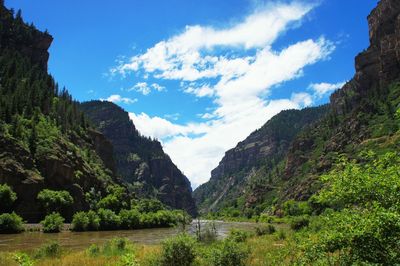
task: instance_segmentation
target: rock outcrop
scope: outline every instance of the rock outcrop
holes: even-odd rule
[[[248,215],[265,211],[265,207],[279,204],[288,199],[306,200],[320,188],[319,176],[329,170],[338,158],[338,154],[346,154],[353,158],[367,145],[367,149],[374,147],[365,143],[374,143],[376,139],[385,140],[398,132],[398,125],[394,113],[400,107],[399,86],[396,82],[400,81],[400,2],[396,0],[381,0],[368,17],[370,47],[355,57],[355,74],[353,79],[331,95],[329,109],[325,117],[308,127],[305,125],[313,121],[307,121],[293,137],[284,139],[287,141],[279,153],[277,138],[271,138],[271,133],[259,135],[258,131],[253,133],[233,150],[228,151],[218,167],[213,170],[211,180],[194,191],[196,200],[202,211],[207,211],[227,208],[251,209]],[[385,149],[398,149],[399,144],[392,140],[386,143]],[[279,136],[283,132],[273,131],[272,135]],[[282,119],[280,114],[270,121]],[[274,161],[264,159],[274,156]],[[229,183],[231,188],[227,189]]]
[[[82,103],[81,108],[91,119],[101,133],[105,135],[110,141],[114,148],[114,157],[116,160],[116,168],[117,172],[125,182],[136,185],[136,188],[141,188],[136,192],[145,196],[154,195],[164,203],[174,208],[183,209],[192,215],[196,215],[196,208],[192,196],[192,192],[189,180],[182,173],[164,152],[161,145],[158,141],[141,136],[130,119],[128,113],[118,106],[110,102],[94,101]]]
[[[210,181],[202,185],[194,191],[194,195],[196,202],[203,212],[219,208],[222,202],[233,199],[244,192],[246,186],[254,170],[266,165],[273,165],[277,161],[281,160],[286,154],[292,141],[302,129],[324,117],[328,110],[328,106],[323,106],[316,108],[308,108],[300,111],[296,110],[292,110],[284,111],[274,117],[261,128],[254,132],[242,142],[238,143],[236,147],[226,152],[218,167],[211,172],[211,177]]]

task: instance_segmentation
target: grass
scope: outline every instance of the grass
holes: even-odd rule
[[[161,245],[136,245],[124,239],[114,239],[109,242],[101,246],[92,246],[80,251],[69,251],[63,250],[55,256],[50,255],[34,256],[34,251],[30,257],[35,266],[71,266],[75,265],[84,266],[99,266],[110,265],[123,266],[127,264],[119,264],[123,258],[132,254],[138,264],[142,266],[153,266],[155,261],[159,259],[162,253],[162,249]],[[244,244],[250,252],[250,253],[245,265],[290,265],[299,253],[294,237],[295,233],[287,227],[283,227],[274,233],[261,236],[257,236],[254,234],[245,240]],[[221,241],[215,241],[211,243],[204,243],[198,242],[196,246],[196,258],[194,266],[205,266],[211,265],[210,260],[214,250],[221,245]],[[26,265],[16,263],[15,258],[16,253],[6,252],[0,252],[0,265],[9,266]],[[35,252],[42,251],[42,255],[47,247],[42,247]],[[280,237],[281,233],[285,234],[285,238]]]

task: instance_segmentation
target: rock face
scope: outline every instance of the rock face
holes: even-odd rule
[[[13,16],[12,12],[4,7],[4,3],[0,3],[0,22],[2,26],[2,33],[0,37],[0,49],[5,49],[9,48],[17,50],[24,56],[30,59],[33,65],[39,65],[43,70],[47,71],[47,63],[49,58],[49,54],[48,50],[53,40],[52,36],[46,32],[44,33],[39,31],[35,28],[24,23],[21,17],[17,16],[15,20],[8,19]],[[18,32],[14,32],[16,27]]]
[[[188,180],[164,152],[161,145],[158,141],[141,136],[130,119],[128,113],[113,103],[98,101],[91,101],[81,105],[82,110],[88,115],[96,126],[110,141],[114,148],[114,157],[116,160],[116,168],[117,172],[122,178],[126,182],[134,185],[138,188],[137,193],[145,196],[154,195],[164,203],[174,208],[183,209],[196,216],[196,208],[192,196],[192,192],[190,184]]]
[[[249,177],[253,174],[254,170],[259,168],[264,165],[270,165],[277,161],[281,160],[286,154],[292,141],[300,131],[309,125],[317,121],[327,113],[328,106],[323,106],[316,108],[308,108],[301,111],[295,110],[284,111],[274,117],[261,128],[253,133],[243,141],[238,143],[236,147],[226,152],[218,167],[211,172],[211,177],[210,181],[202,185],[194,191],[194,195],[196,202],[203,212],[216,209],[226,200],[233,199],[245,190]]]
[[[393,114],[400,106],[400,85],[396,82],[400,81],[400,0],[381,0],[368,17],[370,47],[355,57],[355,76],[345,86],[331,95],[329,109],[324,117],[314,121],[306,121],[295,134],[288,138],[283,138],[283,144],[275,137],[285,133],[274,128],[267,134],[261,134],[257,131],[253,133],[233,150],[228,151],[218,167],[212,172],[210,181],[196,189],[194,193],[198,205],[203,212],[233,208],[248,211],[248,215],[268,210],[268,206],[278,208],[281,203],[289,199],[306,200],[320,188],[319,176],[329,170],[338,158],[338,154],[345,154],[352,158],[365,149],[382,149],[382,144],[374,144],[378,138],[385,145],[385,149],[398,151],[399,146],[397,137],[398,131],[398,122]],[[270,120],[285,120],[280,114]],[[290,129],[292,125],[288,124],[284,129]],[[313,126],[305,126],[311,122]],[[274,160],[266,160],[272,156]],[[269,122],[263,127],[269,127]]]
[[[400,2],[392,0],[381,0],[378,5],[371,13],[368,17],[369,32],[370,44],[369,48],[358,55],[355,60],[355,65],[356,73],[353,79],[349,82],[340,90],[331,95],[331,105],[338,114],[342,114],[345,110],[347,105],[354,105],[367,95],[368,90],[379,88],[385,88],[395,81],[399,79],[400,71]],[[357,93],[356,97],[348,98],[346,95]]]

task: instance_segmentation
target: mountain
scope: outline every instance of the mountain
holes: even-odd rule
[[[4,7],[4,1],[0,1],[0,185],[6,184],[16,193],[17,199],[7,211],[14,211],[28,222],[39,222],[48,212],[38,198],[38,194],[46,189],[63,192],[58,195],[71,195],[73,203],[61,213],[67,221],[71,220],[73,214],[79,211],[99,208],[97,203],[103,200],[102,205],[115,201],[117,193],[124,202],[119,202],[121,206],[129,207],[136,199],[156,195],[165,203],[171,207],[184,209],[193,214],[197,213],[191,194],[190,183],[163,151],[159,142],[141,137],[125,112],[120,108],[110,103],[98,103],[99,110],[104,107],[106,124],[121,131],[104,130],[105,135],[95,128],[90,120],[80,108],[84,106],[97,106],[93,103],[82,105],[74,100],[65,88],[60,89],[53,77],[47,73],[48,50],[53,40],[50,33],[38,31],[33,24],[29,25],[23,21],[21,11],[15,12]],[[136,175],[132,175],[130,186],[119,177],[128,177],[130,169],[135,169]],[[130,160],[125,166],[124,159]]]
[[[81,104],[81,108],[93,122],[98,130],[110,140],[114,148],[114,157],[116,160],[116,170],[125,182],[129,183],[132,190],[137,194],[143,196],[155,196],[165,204],[174,208],[186,210],[189,214],[196,215],[196,208],[192,193],[190,182],[173,163],[168,155],[164,153],[160,142],[141,136],[130,119],[128,113],[118,106],[110,102],[96,101],[91,101]]]
[[[398,151],[400,147],[399,119],[400,99],[400,30],[400,2],[392,0],[381,0],[368,17],[370,47],[355,57],[356,74],[343,88],[331,94],[329,107],[317,107],[325,109],[315,119],[306,121],[305,117],[309,115],[306,110],[282,112],[272,119],[261,129],[253,133],[233,150],[227,152],[218,167],[212,171],[211,179],[193,192],[201,213],[218,212],[229,215],[233,213],[251,216],[266,212],[277,214],[285,201],[292,199],[301,201],[306,200],[321,188],[320,176],[330,170],[342,154],[357,161],[361,159],[360,152],[371,151],[379,154],[389,151]],[[292,130],[287,116],[288,112],[297,112],[298,116],[290,122],[305,121],[299,124],[300,130]],[[290,129],[293,134],[281,137],[289,143],[281,146],[277,138],[271,138],[271,134],[278,136]]]
[[[210,181],[202,185],[194,191],[194,196],[200,209],[204,212],[216,210],[223,206],[229,206],[241,196],[245,188],[252,180],[256,170],[263,169],[266,171],[273,165],[275,165],[283,159],[287,153],[294,138],[306,127],[316,122],[327,114],[329,107],[327,105],[314,108],[309,108],[302,110],[291,110],[283,111],[271,119],[262,127],[254,132],[242,142],[238,143],[236,147],[226,152],[218,167],[211,172],[211,177]],[[267,184],[261,184],[254,189],[267,191],[272,188]]]

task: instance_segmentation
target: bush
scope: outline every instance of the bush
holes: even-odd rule
[[[264,213],[260,214],[258,221],[259,222],[268,223],[272,223],[274,219],[275,218],[271,216]]]
[[[136,210],[121,210],[121,213],[120,211],[119,216],[121,220],[121,224],[122,228],[127,229],[132,229],[139,228],[140,226],[140,213]]]
[[[87,216],[89,220],[89,222],[87,230],[91,231],[95,231],[99,230],[100,226],[100,219],[98,215],[94,211],[90,210],[90,211],[86,213]]]
[[[286,237],[286,233],[285,231],[281,229],[282,230],[278,230],[276,236],[277,239],[280,240],[285,240],[287,236]]]
[[[72,224],[71,222],[72,230],[75,231],[87,231],[89,226],[89,218],[85,212],[78,212],[73,215]]]
[[[299,202],[292,200],[288,200],[290,201],[286,201],[283,205],[283,210],[285,215],[292,216],[298,216],[302,215],[311,214],[312,210],[308,203],[309,202]]]
[[[182,234],[172,238],[165,240],[162,244],[162,256],[161,261],[163,266],[187,266],[191,265],[194,261],[195,257],[195,239],[185,234]]]
[[[13,258],[18,265],[23,266],[33,266],[34,264],[33,260],[25,253],[18,252],[13,255]]]
[[[98,256],[100,253],[100,247],[98,245],[94,244],[92,244],[87,250],[88,255],[94,257]]]
[[[53,242],[55,241],[51,242],[50,242],[43,245],[38,249],[36,251],[34,255],[34,256],[36,259],[45,258],[51,258],[60,257],[61,253],[61,247],[58,242]]]
[[[295,217],[291,220],[290,225],[291,229],[295,230],[296,231],[301,230],[303,228],[308,226],[310,222],[310,221],[309,217],[305,216],[300,216],[302,217]]]
[[[264,225],[256,227],[255,230],[257,236],[268,235],[272,234],[276,232],[276,228],[271,224],[267,224],[269,225]]]
[[[103,254],[107,256],[120,256],[128,252],[129,251],[133,251],[133,248],[128,239],[124,238],[115,238],[105,243],[103,250]]]
[[[163,204],[163,203],[156,199],[142,199],[138,201],[133,201],[131,202],[132,208],[136,209],[141,213],[146,213],[150,212],[154,213],[161,210],[165,210],[166,208]]]
[[[100,221],[100,229],[103,230],[116,230],[120,228],[121,221],[119,216],[115,214],[112,210],[104,209],[99,209],[97,213]]]
[[[37,197],[38,200],[43,209],[45,210],[48,215],[48,213],[57,212],[61,212],[66,208],[72,205],[73,203],[73,199],[69,192],[67,191],[55,191],[47,189],[43,189],[45,190],[40,191]]]
[[[0,233],[19,233],[23,231],[24,230],[23,226],[23,222],[22,218],[13,212],[14,213],[8,214],[10,213],[5,213],[0,215]]]
[[[244,245],[228,240],[224,240],[222,246],[213,251],[212,256],[212,264],[216,266],[244,266],[247,258],[249,254],[249,252]]]
[[[132,253],[128,253],[124,255],[123,254],[119,260],[116,265],[119,266],[139,266],[139,264],[134,254]]]
[[[5,212],[9,211],[15,201],[16,201],[17,197],[16,193],[11,189],[11,187],[6,184],[1,185],[0,183],[0,201],[1,203],[0,208],[0,212]]]
[[[245,231],[237,229],[232,229],[230,232],[228,237],[227,238],[227,239],[238,243],[241,242],[245,242],[247,238],[251,235],[250,232]]]
[[[56,233],[61,231],[63,227],[64,219],[59,213],[54,213],[47,215],[44,220],[39,223],[43,226],[43,232],[48,233]]]

